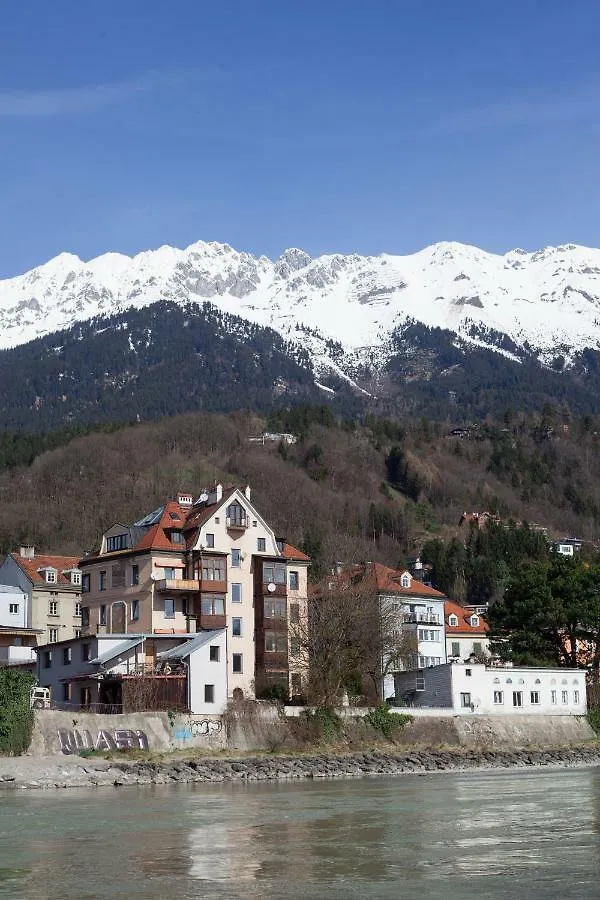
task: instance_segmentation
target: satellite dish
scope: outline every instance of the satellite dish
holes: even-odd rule
[[[268,592],[273,593],[276,589],[276,585],[272,582],[268,584],[267,587]]]

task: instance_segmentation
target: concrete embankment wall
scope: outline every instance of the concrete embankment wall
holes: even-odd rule
[[[83,749],[125,749],[131,747],[163,752],[173,749],[188,750],[270,750],[296,746],[296,742],[283,709],[271,704],[246,702],[234,706],[225,716],[170,715],[162,712],[113,715],[45,710],[35,711],[35,723],[29,756],[72,755]],[[595,735],[585,718],[574,716],[472,716],[426,715],[421,712],[396,735],[396,743],[405,747],[448,747],[506,749],[529,747],[574,746],[593,739]],[[365,709],[343,709],[338,712],[345,721],[350,735],[353,722],[367,714]],[[372,741],[376,734],[363,734],[363,740]],[[302,715],[302,711],[295,708],[294,716]]]

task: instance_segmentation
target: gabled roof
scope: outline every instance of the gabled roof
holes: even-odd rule
[[[143,643],[145,639],[145,635],[139,636],[132,636],[132,638],[121,642],[110,649],[105,651],[95,658],[90,660],[90,664],[96,664],[101,665],[113,659],[121,654],[125,653]]]
[[[405,570],[396,570],[376,562],[369,562],[348,566],[337,574],[329,576],[318,586],[312,590],[313,596],[317,596],[325,584],[329,589],[332,581],[340,584],[363,583],[367,586],[371,585],[379,593],[392,594],[405,598],[409,603],[411,599],[434,600],[445,600],[445,595],[433,588],[426,585],[414,578]],[[408,575],[410,579],[410,587],[404,587],[401,582],[402,575]]]
[[[158,654],[158,659],[161,661],[169,659],[173,660],[185,658],[200,647],[215,640],[215,637],[223,634],[226,629],[215,629],[215,630],[199,632],[195,637],[163,653]]]
[[[485,619],[479,614],[467,609],[452,601],[447,600],[444,605],[446,632],[446,636],[463,634],[468,635],[472,634],[485,636],[490,629]],[[450,625],[449,620],[451,615],[455,615],[458,619],[458,625]],[[478,617],[479,624],[476,626],[471,625],[471,617],[474,615]]]
[[[305,561],[310,562],[310,557],[301,551],[297,549],[288,543],[284,543],[282,552],[283,558],[290,560],[297,561]]]
[[[22,570],[34,585],[45,584],[47,583],[43,574],[40,570],[51,568],[57,570],[57,581],[52,584],[56,585],[68,585],[73,587],[71,580],[63,572],[78,568],[79,558],[76,557],[41,555],[36,554],[32,559],[22,557],[17,551],[10,554],[13,560]]]

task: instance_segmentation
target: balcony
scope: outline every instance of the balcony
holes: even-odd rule
[[[226,525],[227,529],[231,530],[244,531],[248,526],[248,520],[246,517],[226,516]]]
[[[225,615],[200,613],[200,615],[196,617],[196,625],[198,630],[213,630],[225,628],[227,623]]]
[[[156,590],[160,592],[167,592],[171,593],[176,592],[196,592],[200,590],[200,582],[196,580],[182,579],[162,579],[156,581]]]
[[[22,646],[0,646],[0,663],[8,663],[8,665],[22,664],[35,662],[37,657],[34,648]]]
[[[217,580],[203,579],[200,583],[200,590],[204,593],[210,593],[227,594],[227,580]]]
[[[402,620],[405,623],[435,625],[441,625],[440,616],[436,614],[426,613],[408,613],[403,615]]]

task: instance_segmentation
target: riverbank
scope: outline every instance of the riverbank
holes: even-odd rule
[[[586,766],[600,766],[600,743],[580,747],[510,750],[394,750],[378,749],[340,754],[323,752],[299,755],[257,754],[242,756],[209,756],[193,758],[174,755],[157,760],[83,758],[76,756],[61,759],[53,758],[13,757],[0,759],[0,790],[62,789],[73,787],[116,787],[131,785],[186,783],[247,782],[412,774],[425,774],[434,772],[526,768],[566,768]]]

